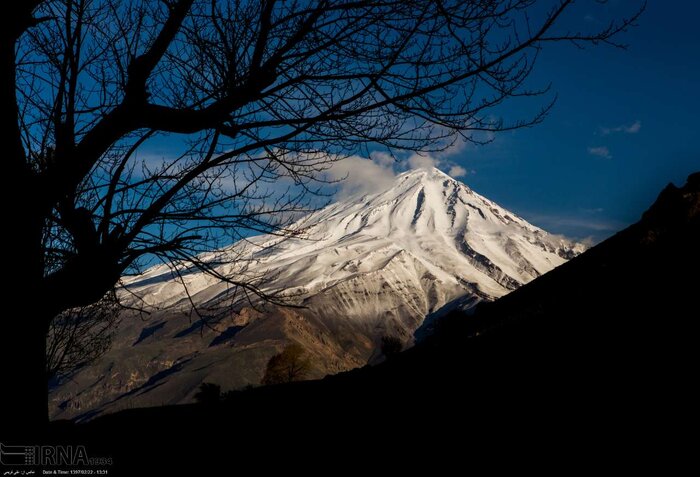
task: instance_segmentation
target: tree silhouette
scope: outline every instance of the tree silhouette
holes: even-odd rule
[[[381,350],[383,355],[388,359],[394,356],[399,353],[403,350],[403,343],[398,337],[392,336],[382,336],[381,343]]]
[[[2,189],[11,282],[6,288],[9,299],[2,325],[2,364],[6,382],[34,378],[24,395],[5,406],[26,430],[46,420],[45,341],[50,321],[62,312],[95,303],[116,286],[121,276],[156,258],[217,273],[197,254],[218,244],[231,242],[253,231],[289,235],[291,219],[309,208],[306,193],[315,192],[329,164],[368,147],[424,151],[444,149],[457,139],[479,142],[474,133],[501,131],[540,123],[551,103],[529,117],[507,123],[493,119],[493,109],[511,97],[540,95],[546,91],[528,89],[525,84],[539,50],[550,42],[614,43],[617,34],[633,24],[640,12],[597,31],[571,32],[556,28],[573,1],[556,0],[547,9],[530,0],[324,0],[308,1],[238,0],[26,0],[5,11],[0,20],[0,90],[5,183]],[[246,295],[262,295],[257,277],[249,277],[242,263],[229,276],[216,275]],[[29,314],[19,297],[26,293],[42,297]],[[180,150],[171,154],[147,154],[162,145]]]
[[[286,383],[302,380],[306,376],[309,366],[308,360],[305,356],[305,350],[298,344],[290,344],[282,352],[271,357],[267,365],[265,374],[261,382],[264,385],[270,385]]]
[[[49,379],[66,377],[78,368],[94,361],[100,357],[109,349],[119,318],[121,309],[114,293],[107,293],[104,298],[95,304],[75,309],[68,310],[58,315],[50,322],[47,338],[46,361],[46,374]]]
[[[221,401],[221,388],[219,385],[212,383],[205,382],[200,385],[200,387],[198,391],[194,397],[196,401],[202,404],[210,405],[218,403]]]

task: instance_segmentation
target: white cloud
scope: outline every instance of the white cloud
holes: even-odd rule
[[[337,196],[344,197],[358,193],[362,194],[379,192],[388,188],[392,185],[395,177],[395,173],[393,167],[393,158],[390,163],[385,157],[375,157],[368,159],[357,156],[351,156],[342,159],[334,163],[325,173],[329,180],[339,181]]]
[[[439,160],[428,155],[421,155],[414,152],[407,160],[410,169],[415,169],[437,167],[439,166],[440,162]]]
[[[637,134],[641,129],[642,124],[640,120],[637,120],[632,123],[609,128],[603,127],[602,126],[601,131],[602,135],[609,135],[614,133]]]
[[[428,155],[420,155],[414,152],[406,161],[409,169],[429,168],[434,167],[446,171],[451,177],[457,177],[466,176],[468,172],[467,169],[451,161],[442,158],[438,158]]]
[[[371,152],[371,159],[378,164],[384,167],[392,168],[396,162],[396,158],[392,155],[388,153],[382,152]]]
[[[588,153],[594,156],[600,157],[605,159],[609,159],[613,157],[612,156],[608,147],[604,146],[599,146],[597,147],[588,147]]]
[[[633,134],[639,133],[638,132],[640,131],[641,127],[641,122],[642,121],[638,120],[633,123],[622,130],[626,133]]]
[[[456,155],[461,153],[466,150],[469,144],[462,136],[458,136],[454,138],[452,143],[450,144],[443,150],[438,153],[439,156],[444,158]]]
[[[458,165],[454,165],[449,169],[448,174],[449,175],[453,177],[462,177],[467,175],[467,170],[463,167]]]
[[[462,177],[474,172],[450,161],[425,154],[414,153],[404,159],[397,160],[393,155],[382,152],[372,152],[370,159],[364,158],[356,155],[337,160],[324,174],[325,180],[338,181],[336,198],[344,198],[354,194],[368,194],[380,192],[389,188],[393,185],[396,175],[406,170],[436,167],[446,171],[451,177]]]

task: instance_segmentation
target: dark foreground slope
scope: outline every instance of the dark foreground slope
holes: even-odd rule
[[[461,449],[450,458],[474,458],[474,441],[506,456],[513,444],[530,449],[529,458],[551,463],[552,454],[570,456],[572,464],[610,453],[636,452],[631,458],[649,456],[690,420],[697,371],[697,348],[694,326],[700,315],[696,302],[700,289],[700,173],[695,173],[682,189],[669,185],[641,221],[575,259],[492,304],[481,305],[473,317],[452,316],[439,326],[437,336],[380,366],[365,368],[319,381],[253,390],[237,394],[218,406],[181,406],[126,411],[98,419],[86,425],[55,424],[53,434],[91,442],[95,452],[114,456],[116,471],[134,465],[176,465],[184,459],[204,466],[253,464],[251,449],[276,455],[281,449],[304,462],[326,452],[349,459],[399,444],[405,450],[400,459],[420,459],[453,446]],[[445,438],[448,428],[459,436],[456,441]]]

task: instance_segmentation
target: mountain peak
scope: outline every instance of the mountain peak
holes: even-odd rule
[[[448,175],[441,170],[434,166],[422,166],[420,167],[414,168],[404,172],[402,175],[424,174],[426,173]]]
[[[471,194],[471,189],[462,182],[453,178],[443,171],[433,166],[428,166],[410,170],[398,175],[395,183],[393,187],[397,191],[409,184],[425,186],[427,184],[432,184],[432,186],[444,189],[450,195],[449,189],[459,188],[463,189],[466,194]]]
[[[399,178],[404,177],[420,177],[432,179],[438,178],[442,178],[454,180],[451,176],[434,166],[426,166],[424,167],[414,168],[402,173],[398,176]]]
[[[166,264],[124,282],[129,290],[122,295],[125,302],[133,300],[140,306],[153,305],[152,323],[124,319],[109,353],[95,367],[85,367],[53,394],[53,403],[60,404],[54,417],[72,417],[77,413],[112,410],[127,403],[188,402],[199,383],[215,380],[230,390],[258,383],[268,359],[291,342],[303,345],[314,364],[313,378],[361,366],[380,357],[382,336],[393,336],[409,346],[432,319],[455,308],[468,309],[504,295],[561,264],[580,251],[575,245],[550,235],[475,192],[436,168],[424,168],[401,173],[390,188],[371,194],[349,196],[301,220],[296,226],[304,234],[283,239],[269,235],[254,237],[202,257],[218,275],[251,284],[265,294],[301,306],[295,309],[254,302],[252,311],[249,295],[216,277],[193,268],[174,274]],[[115,375],[139,377],[128,386],[108,388],[94,385],[96,375]],[[140,360],[123,360],[124,353],[136,347]],[[193,308],[202,319],[192,323]],[[78,399],[74,406],[63,405],[71,399]],[[203,324],[214,324],[213,331]]]
[[[549,234],[473,191],[434,166],[407,171],[397,176],[394,186],[377,193],[351,196],[328,206],[301,220],[295,227],[304,232],[302,236],[286,239],[270,236],[260,236],[247,240],[249,251],[243,251],[244,244],[234,245],[215,254],[219,263],[225,263],[227,254],[237,261],[246,254],[251,254],[251,260],[244,260],[248,272],[260,276],[275,276],[265,284],[270,292],[281,291],[309,296],[370,274],[381,275],[396,266],[408,267],[398,275],[407,274],[417,283],[430,276],[431,287],[436,286],[442,291],[419,307],[426,313],[467,292],[470,296],[489,300],[500,296],[535,278],[583,251],[582,246]],[[208,287],[216,281],[208,279],[192,280],[190,285]],[[185,291],[167,299],[188,305]],[[201,296],[221,298],[227,294],[212,291]],[[343,310],[346,317],[366,312]],[[257,250],[250,253],[250,242]],[[227,270],[235,269],[235,265],[227,265]]]

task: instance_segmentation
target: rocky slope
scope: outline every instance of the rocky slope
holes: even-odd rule
[[[329,206],[299,222],[295,228],[303,232],[290,239],[262,235],[201,257],[217,275],[257,286],[264,293],[300,309],[250,302],[244,288],[193,268],[160,266],[125,282],[124,299],[152,310],[147,317],[125,316],[109,354],[52,389],[50,396],[54,418],[80,416],[84,418],[129,407],[179,403],[189,401],[202,381],[217,382],[226,390],[260,383],[267,360],[291,340],[306,348],[312,367],[308,377],[318,377],[380,360],[379,344],[383,335],[397,336],[408,346],[426,317],[454,307],[468,309],[483,301],[490,301],[510,292],[580,253],[584,247],[550,235],[480,195],[436,169],[418,169],[399,175],[391,188],[375,194],[350,197]]]

